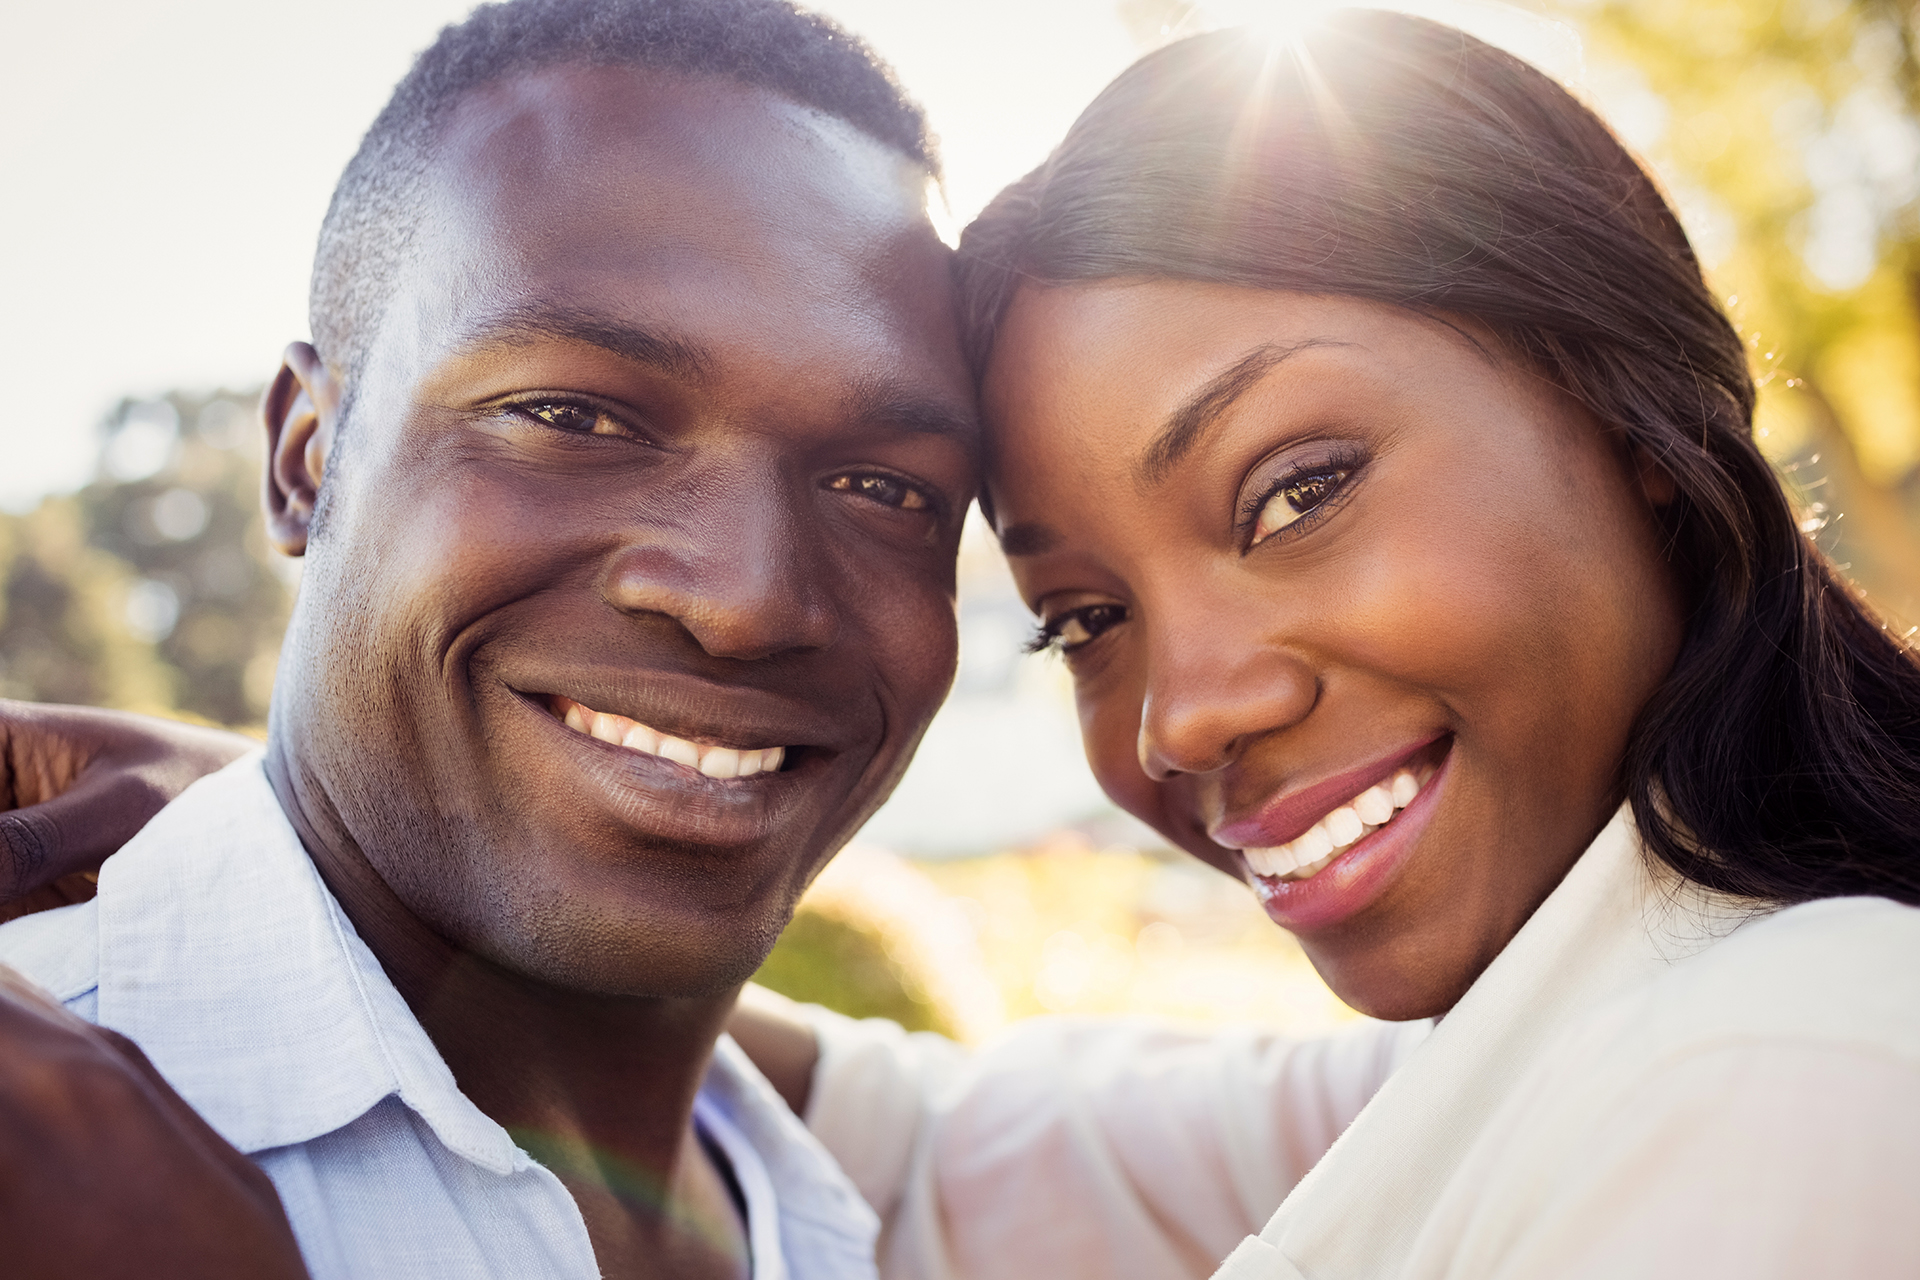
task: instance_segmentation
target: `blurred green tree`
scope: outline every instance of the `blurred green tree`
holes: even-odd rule
[[[1595,103],[1664,178],[1714,281],[1749,340],[1763,382],[1759,423],[1763,446],[1801,490],[1823,543],[1885,610],[1920,621],[1920,247],[1920,78],[1915,59],[1915,9],[1883,0],[1546,0],[1537,7],[1574,24],[1585,35]]]
[[[855,1018],[885,1017],[912,1030],[929,1030],[951,1035],[956,1030],[910,965],[889,950],[885,922],[858,918],[803,901],[753,981],[797,1001],[822,1004]]]
[[[269,552],[259,511],[259,449],[250,394],[172,395],[153,400],[121,402],[105,423],[97,478],[76,495],[48,498],[29,516],[0,518],[0,692],[16,697],[89,703],[187,715],[219,724],[254,728],[264,723],[280,637],[289,614],[297,566]]]

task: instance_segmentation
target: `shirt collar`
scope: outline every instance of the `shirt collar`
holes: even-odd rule
[[[248,1153],[305,1142],[350,1124],[384,1098],[395,1094],[424,1120],[448,1150],[501,1175],[532,1164],[502,1127],[461,1094],[444,1060],[326,887],[279,805],[257,751],[189,788],[102,868],[97,899],[100,942],[98,1020],[134,1039],[177,1091],[233,1145]],[[702,1110],[719,1113],[756,1152],[777,1198],[778,1224],[751,1223],[756,1233],[776,1228],[794,1276],[871,1277],[878,1219],[837,1165],[730,1038],[721,1037],[701,1090]]]
[[[190,787],[101,869],[98,898],[100,945],[98,1018],[134,1039],[178,1091],[233,1145],[248,1153],[310,1140],[354,1121],[384,1097],[396,1094],[426,1122],[449,1150],[502,1175],[528,1163],[504,1129],[460,1093],[448,1067],[318,875],[266,779],[262,754],[256,751]]]

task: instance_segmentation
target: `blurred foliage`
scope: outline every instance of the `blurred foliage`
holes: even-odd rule
[[[1880,0],[1549,0],[1538,7],[1571,22],[1585,36],[1594,102],[1661,175],[1690,229],[1713,281],[1749,340],[1763,385],[1760,425],[1763,446],[1803,492],[1825,544],[1882,606],[1906,618],[1920,614],[1920,293],[1920,74],[1916,73],[1914,9]]]
[[[883,924],[803,903],[753,981],[797,1001],[822,1004],[855,1018],[878,1017],[890,1019],[910,1029],[953,1033],[952,1021],[927,992],[923,976],[888,950]]]
[[[131,634],[124,621],[125,603],[137,577],[129,564],[88,543],[85,515],[77,498],[49,498],[27,516],[0,519],[0,694],[65,702],[160,709],[172,705],[175,689],[173,677],[146,642]]]
[[[1031,847],[974,857],[910,862],[872,847],[855,846],[828,865],[757,980],[795,999],[814,1001],[859,1016],[884,1016],[974,1042],[988,1038],[1012,1020],[1040,1014],[1144,1014],[1197,1024],[1256,1023],[1304,1036],[1327,1033],[1356,1016],[1332,995],[1291,936],[1273,926],[1245,887],[1182,855],[1097,847],[1080,832],[1067,829]]]
[[[294,565],[272,554],[265,540],[258,495],[260,457],[250,395],[220,394],[122,402],[105,423],[97,478],[77,494],[49,498],[28,515],[0,520],[0,695],[173,713],[239,728],[263,725],[280,638],[290,611]]]

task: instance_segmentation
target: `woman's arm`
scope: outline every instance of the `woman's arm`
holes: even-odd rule
[[[114,1280],[303,1280],[308,1274],[273,1184],[253,1163],[223,1140],[172,1089],[131,1041],[74,1017],[12,971],[0,965],[0,1190],[0,1234],[10,1280],[55,1280],[76,1275]]]
[[[800,1012],[802,1007],[758,985],[745,986],[726,1030],[796,1114],[805,1118],[811,1094],[813,1075],[819,1059],[819,1043],[811,1025]]]
[[[1366,1024],[1328,1039],[1300,1041],[1255,1031],[1183,1032],[1144,1022],[1094,1019],[1034,1019],[978,1050],[879,1020],[856,1021],[761,992],[736,1015],[735,1037],[776,1084],[882,1217],[881,1271],[886,1280],[1095,1280],[1181,1280],[1208,1276],[1242,1237],[1256,1230],[1425,1034],[1427,1025]]]
[[[0,921],[88,898],[92,895],[91,873],[178,793],[200,777],[217,770],[257,744],[239,735],[131,713],[0,700],[0,837]]]

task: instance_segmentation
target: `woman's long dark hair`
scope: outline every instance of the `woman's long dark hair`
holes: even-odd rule
[[[1683,231],[1653,182],[1598,118],[1543,73],[1454,29],[1400,14],[1350,10],[1287,46],[1229,32],[1192,37],[1142,58],[1089,107],[1048,162],[1001,194],[963,236],[957,267],[969,351],[980,368],[1017,287],[1123,278],[1190,280],[1371,299],[1440,316],[1470,316],[1666,470],[1681,496],[1669,507],[1670,553],[1689,592],[1690,620],[1675,667],[1636,720],[1622,780],[1647,847],[1692,881],[1742,896],[1785,903],[1860,893],[1920,902],[1920,667],[1801,532],[1780,482],[1752,439],[1755,386],[1740,338],[1709,292]]]

